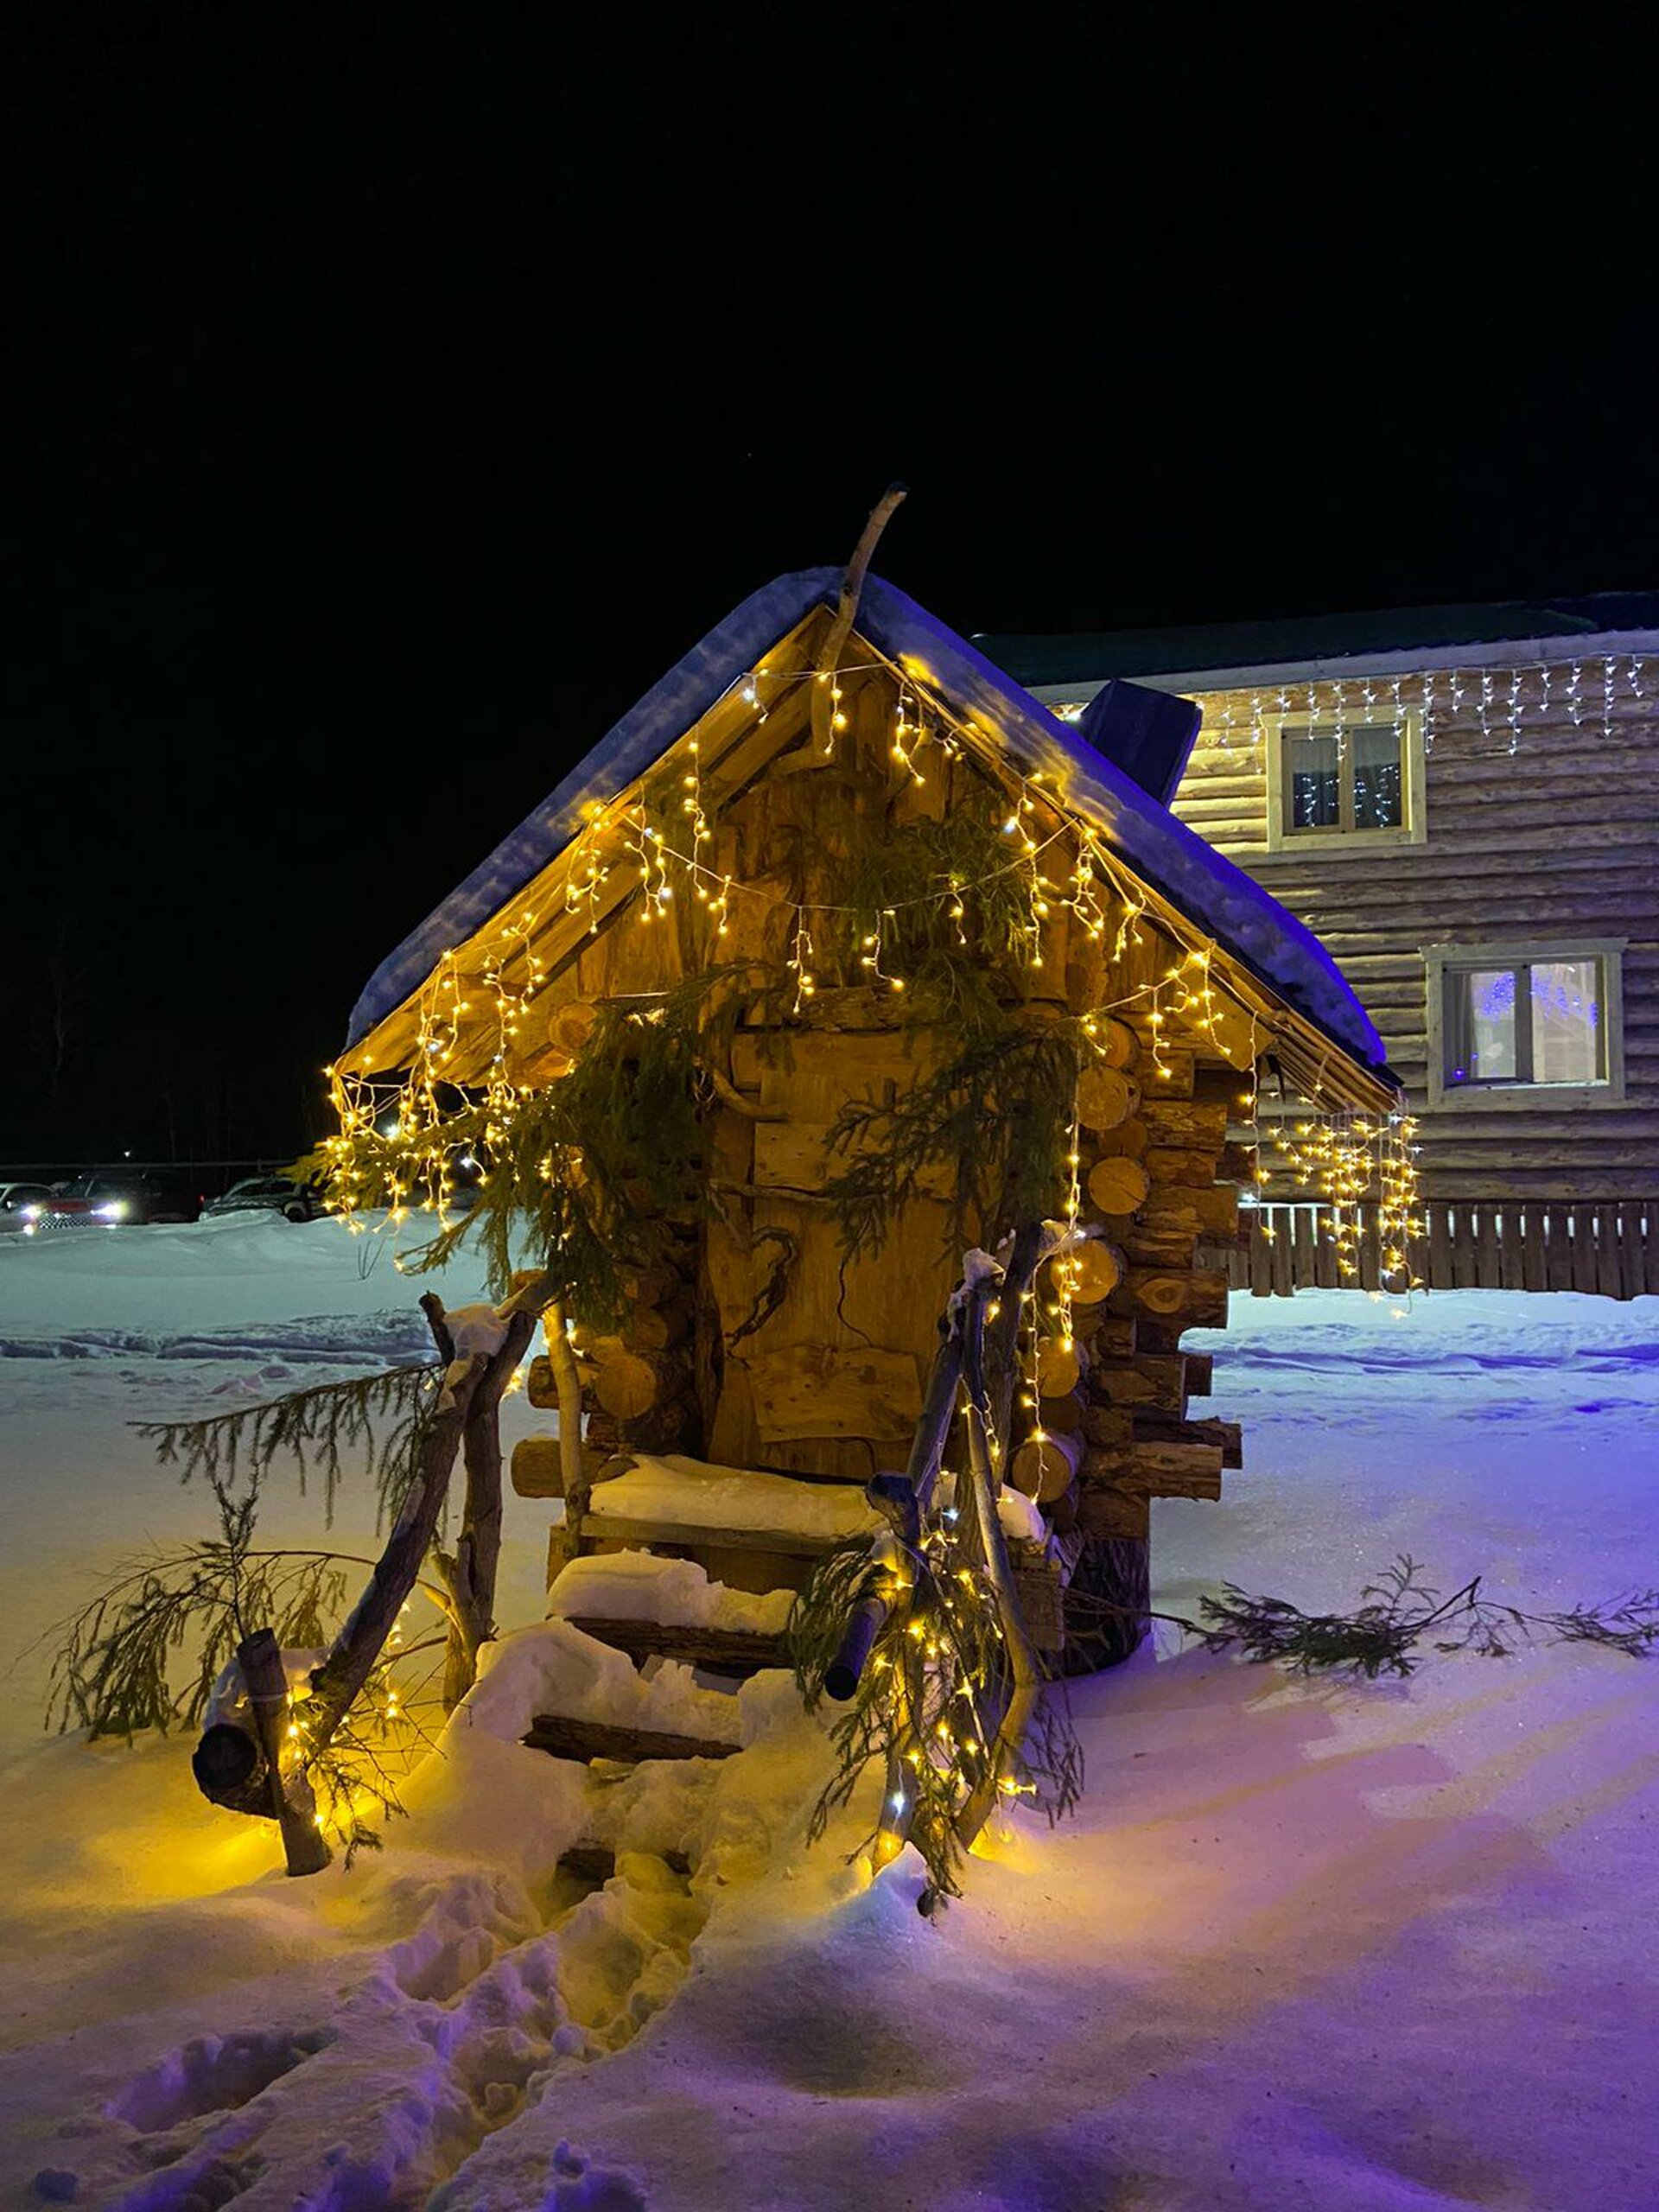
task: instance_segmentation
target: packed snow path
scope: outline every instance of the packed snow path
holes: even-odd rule
[[[5,1766],[0,2203],[510,2212],[891,2206],[939,2212],[1233,2212],[1649,2211],[1659,2200],[1659,1997],[1649,1937],[1658,1908],[1659,1669],[1592,1649],[1535,1650],[1504,1664],[1434,1656],[1407,1686],[1305,1686],[1171,1646],[1072,1693],[1090,1765],[1082,1817],[1052,1833],[1021,1823],[938,1925],[920,1922],[907,1860],[870,1885],[831,1843],[805,1850],[800,1822],[823,1748],[760,1676],[745,1692],[744,1751],[615,1786],[475,1726],[427,1779],[382,1858],[302,1884],[272,1874],[270,1836],[195,1798],[181,1745],[35,1745]],[[1394,1309],[1338,1294],[1235,1306],[1232,1338],[1217,1338],[1216,1410],[1245,1421],[1250,1465],[1223,1506],[1160,1504],[1154,1525],[1159,1601],[1180,1607],[1223,1574],[1307,1603],[1350,1602],[1367,1576],[1408,1548],[1447,1586],[1477,1571],[1522,1602],[1558,1604],[1659,1580],[1659,1304],[1460,1293]],[[75,1339],[103,1356],[0,1359],[10,1553],[0,1571],[9,1639],[143,1535],[194,1532],[200,1510],[121,1428],[128,1417],[270,1390],[269,1367],[393,1349],[405,1284],[370,1276],[332,1226],[226,1224],[92,1239],[72,1253],[0,1255],[0,1336],[14,1349]],[[494,1693],[515,1713],[581,1646],[558,1628],[503,1648]],[[591,1892],[556,1872],[565,1840],[592,1834],[600,1802],[617,1853],[615,1878]],[[545,1510],[515,1500],[509,1597],[537,1611]],[[10,1741],[24,1741],[38,1673],[31,1660],[11,1676]],[[167,1351],[258,1326],[242,1356]],[[695,1872],[676,1874],[664,1853],[689,1837]]]

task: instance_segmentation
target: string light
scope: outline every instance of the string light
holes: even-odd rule
[[[1037,976],[1046,963],[1045,928],[1057,908],[1069,913],[1090,943],[1111,938],[1110,965],[1123,963],[1153,927],[1174,944],[1172,965],[1123,995],[1147,1008],[1154,1081],[1173,1080],[1172,1026],[1216,1042],[1220,1002],[1212,965],[1216,947],[1153,897],[1090,821],[1073,813],[1038,771],[1020,773],[1002,824],[1014,849],[1006,864],[974,880],[951,871],[932,889],[880,908],[873,925],[844,904],[789,899],[711,864],[715,833],[700,742],[693,732],[663,770],[676,779],[669,820],[653,820],[639,792],[587,806],[546,907],[520,906],[467,949],[446,950],[416,997],[414,1064],[404,1076],[375,1078],[335,1067],[328,1071],[339,1128],[328,1147],[336,1174],[334,1205],[358,1228],[361,1205],[385,1203],[395,1222],[419,1205],[446,1216],[457,1192],[447,1128],[464,1088],[469,1112],[484,1091],[486,1147],[504,1139],[523,1100],[556,1074],[528,1050],[527,1028],[549,973],[540,932],[554,920],[579,917],[592,935],[632,884],[638,925],[651,928],[672,911],[677,880],[689,887],[712,944],[728,937],[737,898],[785,912],[792,1014],[798,1019],[820,987],[821,961],[839,978],[848,968],[898,994],[906,982],[887,966],[887,949],[901,912],[931,908],[963,947],[973,942],[969,919],[976,900],[1011,872],[1022,878],[1027,965]],[[925,740],[956,759],[969,747],[995,785],[1007,771],[990,736],[925,698],[914,676],[875,659],[852,671],[799,672],[803,679],[830,684],[832,729],[847,727],[843,677],[887,672],[899,689],[893,736],[917,777],[916,749]],[[759,679],[780,674],[761,666],[724,695],[760,719],[765,709]],[[550,1179],[560,1171],[550,1157],[541,1168]]]
[[[912,741],[920,741],[926,734],[921,720],[912,722],[906,719],[907,692],[902,685],[899,690],[895,704],[894,719],[890,750],[891,756],[906,772],[913,785],[923,786],[927,779],[916,764],[912,746]]]
[[[1566,661],[1509,662],[1484,668],[1425,669],[1409,677],[1396,673],[1388,678],[1388,716],[1400,728],[1411,702],[1408,687],[1414,688],[1421,718],[1424,753],[1433,753],[1441,721],[1456,727],[1471,700],[1482,747],[1514,755],[1529,729],[1548,726],[1560,696],[1573,727],[1583,726],[1589,670],[1597,670],[1602,733],[1611,734],[1621,700],[1643,702],[1648,656],[1609,654],[1589,664],[1580,657]],[[1328,722],[1341,759],[1356,720],[1374,721],[1379,700],[1378,682],[1368,677],[1356,679],[1360,699],[1350,697],[1349,679],[1333,678],[1294,688],[1282,684],[1192,695],[1205,710],[1204,744],[1224,758],[1247,748],[1259,758],[1268,723],[1300,715]]]
[[[813,951],[812,939],[805,925],[804,908],[798,906],[795,910],[793,931],[786,964],[794,983],[793,1013],[799,1015],[805,1002],[814,995],[816,985],[809,963]]]
[[[1328,1210],[1320,1224],[1331,1234],[1338,1272],[1348,1281],[1361,1276],[1364,1205],[1376,1192],[1380,1276],[1383,1288],[1403,1293],[1421,1286],[1409,1258],[1411,1244],[1423,1231],[1418,1215],[1415,1122],[1402,1110],[1382,1116],[1351,1113],[1300,1120],[1275,1137],[1275,1149],[1299,1186],[1314,1189]],[[1262,1224],[1262,1236],[1274,1242],[1270,1225]]]

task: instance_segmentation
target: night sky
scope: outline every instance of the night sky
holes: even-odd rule
[[[695,638],[773,573],[844,556],[887,480],[912,486],[877,565],[958,630],[1066,630],[1652,586],[1657,579],[1651,53],[1620,47],[1611,10],[1514,11],[1461,30],[1440,11],[1324,10],[1298,29],[1263,11],[1101,10],[1086,37],[1040,10],[402,8],[90,8],[15,11],[3,75],[21,182],[10,216],[7,539],[0,1172],[30,1160],[285,1153],[321,1130],[318,1077],[365,975]]]

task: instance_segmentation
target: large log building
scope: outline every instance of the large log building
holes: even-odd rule
[[[1319,934],[1376,1022],[1416,1113],[1427,1225],[1421,1263],[1432,1283],[1633,1293],[1659,1290],[1659,594],[1523,605],[1421,609],[1185,631],[981,639],[985,650],[1065,718],[1082,712],[1103,683],[1124,678],[1200,705],[1203,726],[1173,803],[1174,812]],[[1258,1268],[1286,1287],[1320,1259],[1314,1209],[1281,1216],[1279,1255],[1257,1254]]]

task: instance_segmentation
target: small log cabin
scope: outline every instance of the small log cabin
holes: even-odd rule
[[[1628,1297],[1659,1283],[1659,593],[1519,605],[1417,609],[1169,632],[980,639],[986,651],[1065,719],[1082,714],[1102,685],[1126,678],[1199,706],[1203,726],[1172,805],[1176,814],[1319,934],[1376,1022],[1415,1115],[1426,1233],[1416,1260],[1431,1287],[1567,1288]],[[1277,1245],[1233,1262],[1260,1287],[1332,1280],[1313,1204],[1262,1209]],[[1269,1195],[1299,1200],[1293,1148]]]
[[[565,1497],[553,1562],[630,1541],[699,1563],[731,1591],[784,1587],[863,1522],[855,1484],[902,1462],[965,1244],[993,1243],[1014,1224],[1001,1185],[975,1179],[978,1149],[1007,1166],[1039,1122],[1052,1130],[1039,1211],[1090,1234],[1062,1279],[1041,1285],[1021,1355],[1027,1382],[1002,1465],[1030,1504],[1022,1560],[1047,1650],[1065,1640],[1066,1594],[1109,1559],[1115,1587],[1145,1587],[1149,1499],[1214,1497],[1240,1450],[1231,1425],[1190,1417],[1210,1362],[1181,1348],[1185,1330],[1225,1325],[1226,1281],[1198,1253],[1234,1238],[1248,1159],[1230,1139],[1264,1071],[1381,1141],[1398,1096],[1372,1021],[1308,929],[1163,804],[1194,736],[1196,709],[1128,683],[1106,683],[1076,726],[1063,722],[896,588],[837,569],[787,575],[753,594],[693,649],[384,963],[362,995],[335,1077],[348,1121],[429,1114],[435,1096],[495,1098],[498,1126],[576,1078],[600,1041],[690,1020],[696,1122],[688,1187],[666,1197],[630,1184],[635,1226],[655,1231],[648,1257],[632,1255],[620,1319],[575,1338],[583,1409],[581,1473],[554,1439],[520,1446],[512,1476],[521,1494]],[[1060,1097],[974,1092],[972,1071],[1064,1033],[1082,1054]],[[817,1509],[785,1511],[753,1490],[763,1475],[818,1487]],[[655,1525],[604,1511],[608,1485],[657,1500]],[[531,1371],[531,1398],[554,1405],[563,1344]],[[1071,1646],[1069,1666],[1121,1655],[1134,1634]],[[950,1136],[918,1141],[920,1101],[956,1114]],[[700,1497],[752,1501],[719,1522]]]

